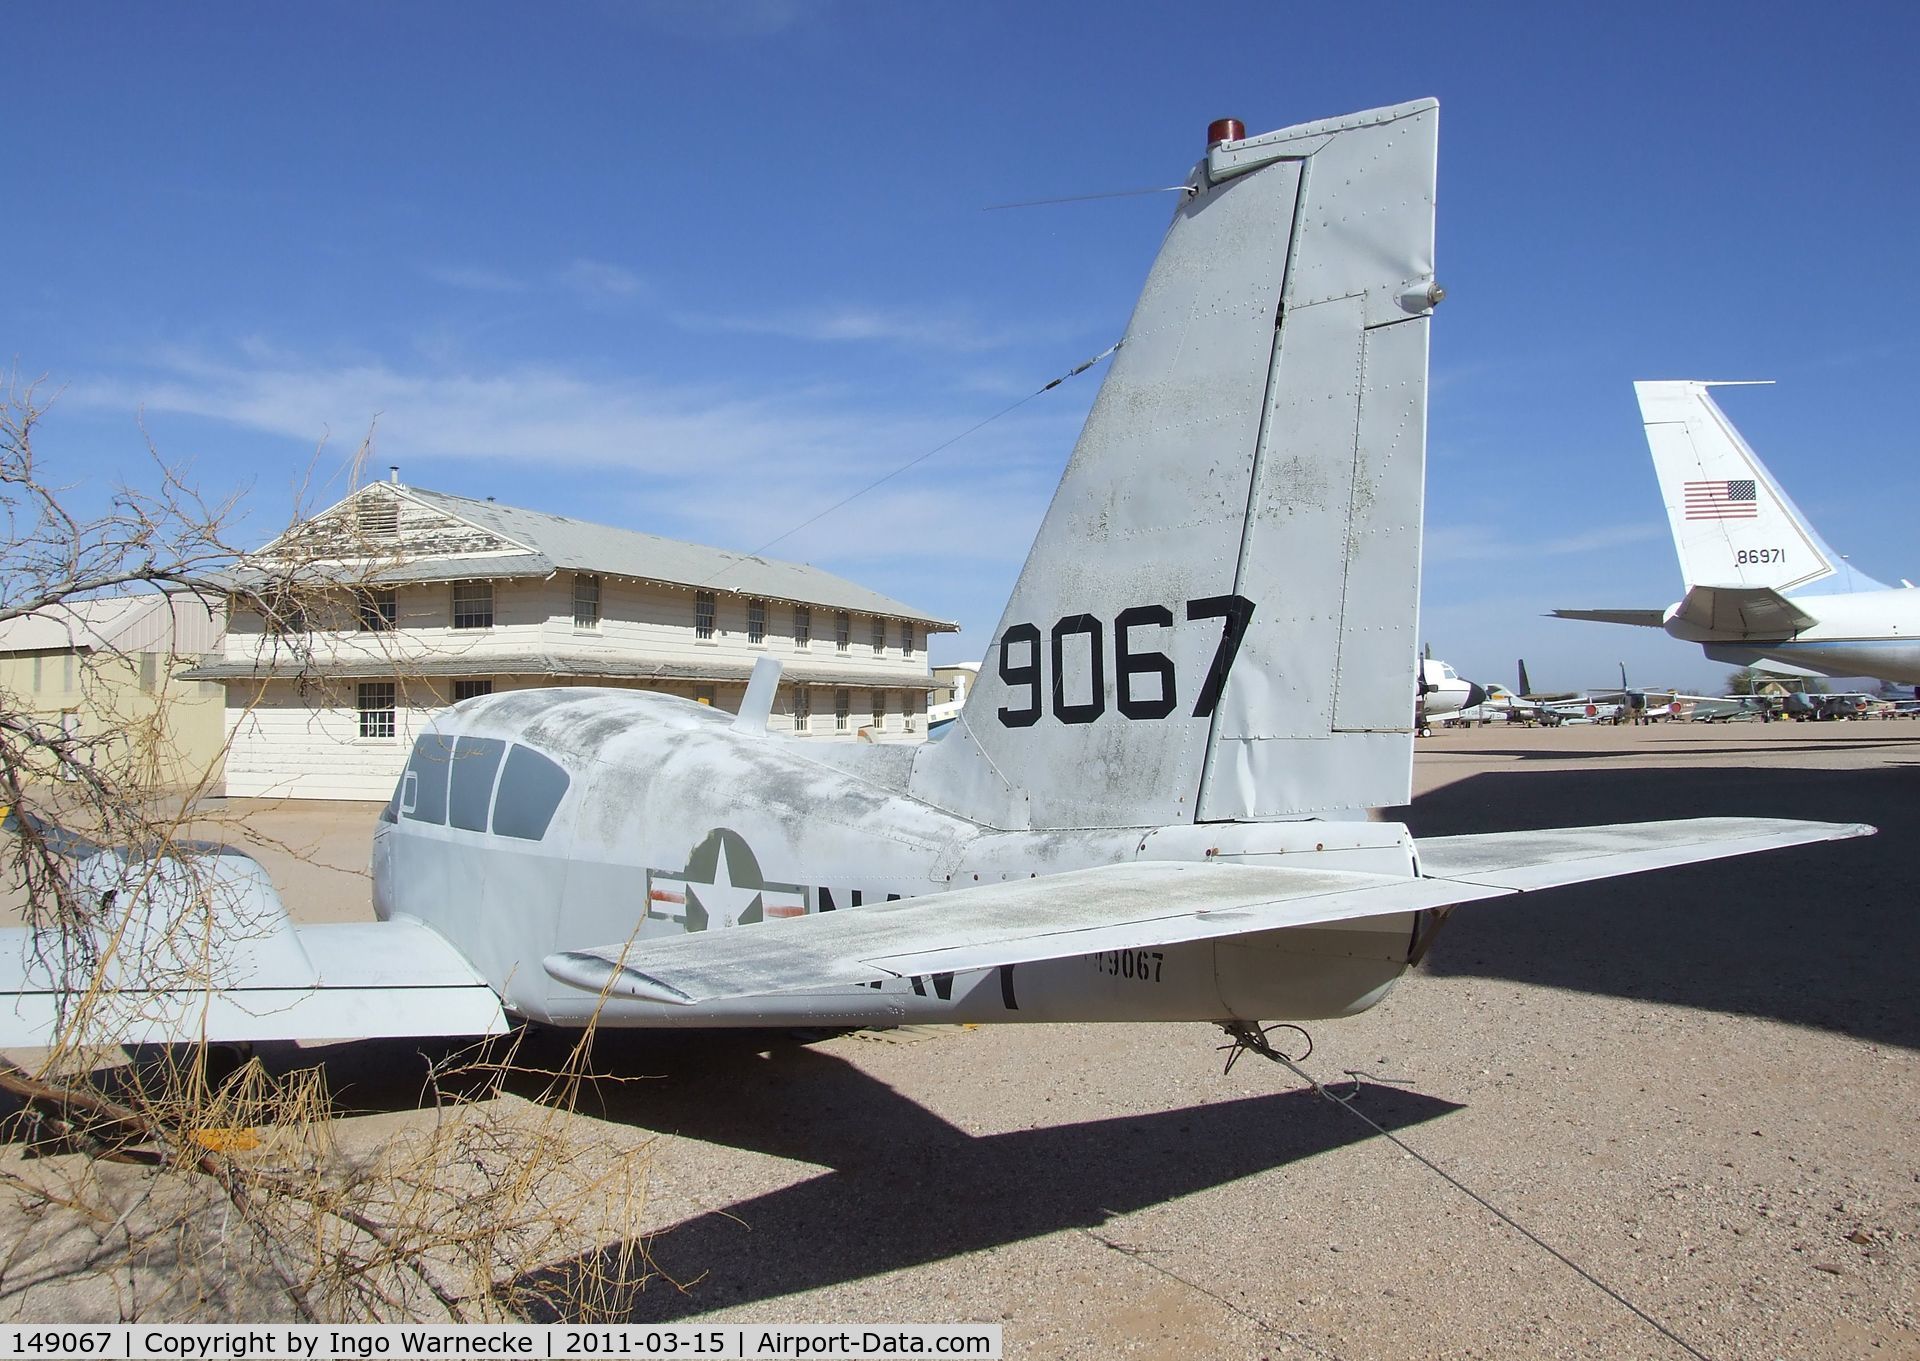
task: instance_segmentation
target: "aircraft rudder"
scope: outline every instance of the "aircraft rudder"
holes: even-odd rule
[[[1038,826],[1118,826],[1277,815],[1404,801],[1410,766],[1417,641],[1418,550],[1424,473],[1427,323],[1440,294],[1431,274],[1436,106],[1427,100],[1214,146],[1195,170],[957,725],[915,768],[914,789],[936,803]]]
[[[1844,561],[1821,538],[1711,395],[1711,388],[1751,384],[1682,380],[1640,381],[1634,385],[1685,585],[1760,587],[1787,593],[1809,589],[1877,589],[1880,584],[1844,568]]]

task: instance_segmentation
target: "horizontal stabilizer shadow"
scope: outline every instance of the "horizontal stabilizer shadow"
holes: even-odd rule
[[[637,1279],[612,1281],[620,1257],[614,1245],[529,1274],[510,1287],[536,1321],[553,1321],[536,1302],[590,1298],[611,1318],[638,1323],[666,1322],[896,1271],[1070,1229],[1096,1227],[1122,1215],[1270,1171],[1371,1138],[1366,1126],[1305,1089],[1199,1107],[924,1144],[904,1139],[883,1120],[874,1134],[872,1156],[818,1177],[687,1220],[649,1238],[647,1270]],[[1461,1108],[1454,1103],[1403,1089],[1366,1084],[1357,1093],[1361,1109],[1389,1129],[1405,1129]],[[782,1113],[734,1105],[731,1119],[777,1125]]]
[[[1686,866],[1619,880],[1577,885],[1517,901],[1483,903],[1448,920],[1424,966],[1433,975],[1478,976],[1772,1019],[1912,1048],[1920,1047],[1920,1010],[1913,1005],[1912,961],[1920,955],[1920,915],[1913,911],[1909,859],[1920,822],[1913,771],[1898,768],[1836,769],[1729,767],[1614,769],[1583,768],[1479,774],[1423,796],[1401,812],[1416,837],[1714,815],[1757,816],[1867,822],[1881,827],[1878,837]]]

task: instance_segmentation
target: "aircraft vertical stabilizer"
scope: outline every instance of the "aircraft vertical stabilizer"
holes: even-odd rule
[[[1883,585],[1853,570],[1822,540],[1710,396],[1711,387],[1737,385],[1697,381],[1637,381],[1635,388],[1686,586],[1765,588],[1784,594],[1824,594],[1830,592],[1885,589]]]
[[[920,798],[997,825],[1015,827],[1135,826],[1193,820],[1264,819],[1403,802],[1409,797],[1425,439],[1428,323],[1439,296],[1432,263],[1437,104],[1426,100],[1248,138],[1226,128],[1192,178],[960,718],[944,738],[916,755],[911,789]]]

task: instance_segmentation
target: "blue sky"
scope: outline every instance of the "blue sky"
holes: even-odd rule
[[[1172,204],[1161,194],[986,213],[987,205],[1178,183],[1202,149],[1207,121],[1232,114],[1256,131],[1424,95],[1442,99],[1438,273],[1450,292],[1435,321],[1423,635],[1466,674],[1509,682],[1518,655],[1541,686],[1609,682],[1624,659],[1636,683],[1714,684],[1726,671],[1661,635],[1539,618],[1554,605],[1664,606],[1681,589],[1629,383],[1636,377],[1777,378],[1779,386],[1727,392],[1722,404],[1827,538],[1873,576],[1913,576],[1914,243],[1917,7],[1425,5],[929,5],[752,0],[636,3],[571,5],[29,6],[8,13],[14,61],[0,98],[11,147],[0,340],[19,373],[61,391],[40,450],[81,493],[144,474],[140,425],[211,494],[246,487],[251,541],[344,491],[353,453],[377,417],[371,463],[417,484],[751,550],[1109,346],[1122,330]],[[966,625],[935,659],[980,655],[1105,366],[1025,405],[772,551],[834,569]]]

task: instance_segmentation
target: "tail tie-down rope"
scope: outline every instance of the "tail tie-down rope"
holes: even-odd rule
[[[1230,1042],[1219,1049],[1228,1052],[1227,1071],[1246,1053],[1256,1054],[1283,1066],[1311,1088],[1314,1093],[1357,1118],[1402,1151],[1669,1340],[1696,1361],[1711,1361],[1708,1355],[1502,1209],[1357,1107],[1356,1100],[1363,1089],[1361,1078],[1369,1076],[1357,1070],[1346,1070],[1354,1089],[1343,1096],[1334,1092],[1301,1067],[1301,1062],[1312,1053],[1312,1038],[1301,1026],[1281,1025],[1264,1028],[1239,1020],[1220,1023]],[[1296,1059],[1274,1046],[1268,1038],[1272,1030],[1296,1031],[1305,1041],[1308,1048]]]

